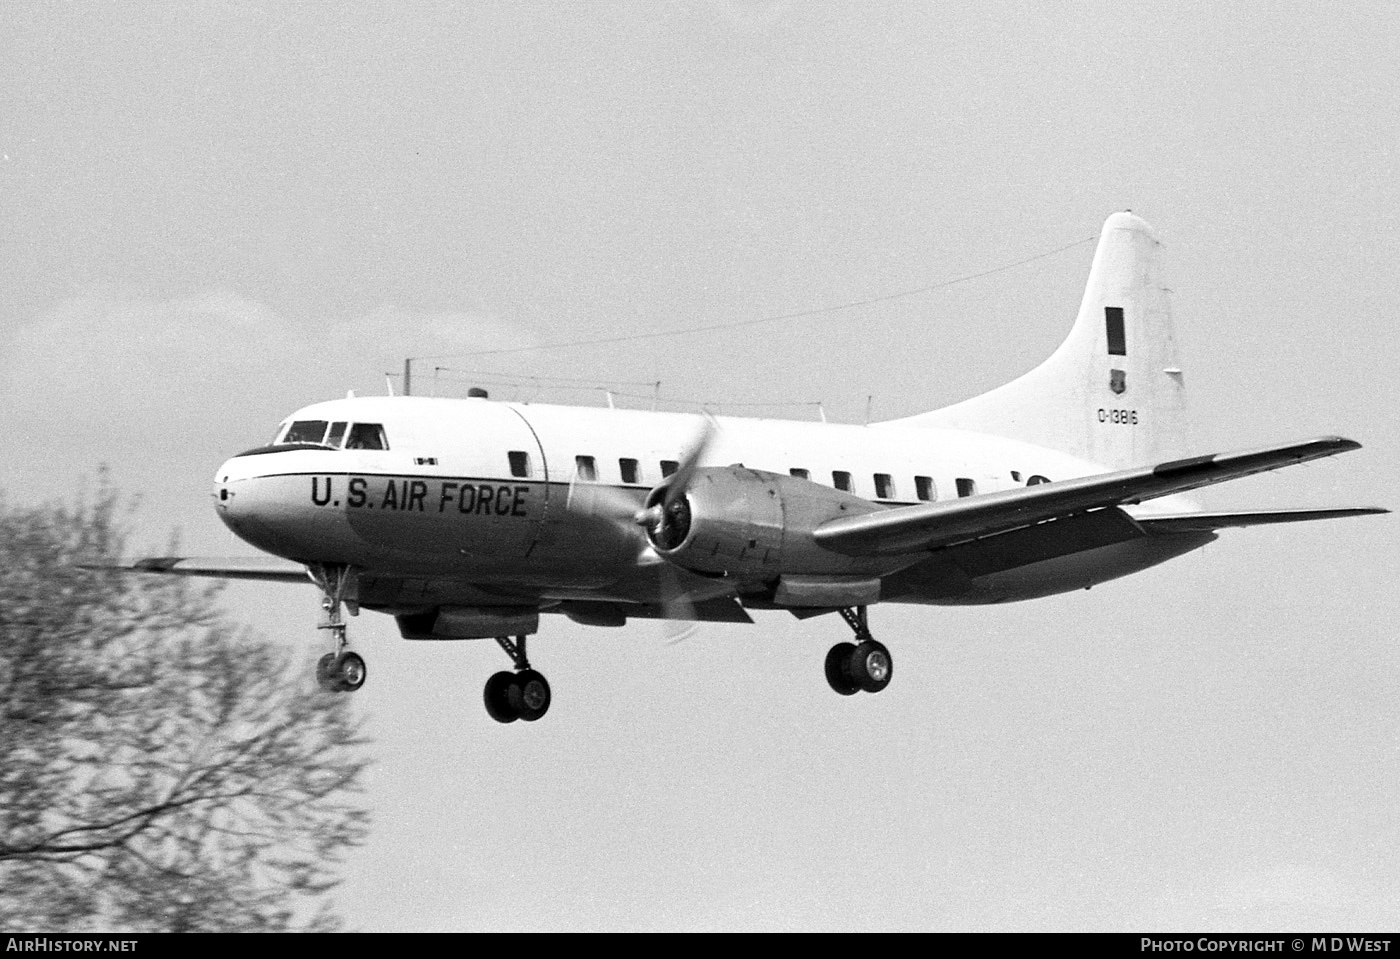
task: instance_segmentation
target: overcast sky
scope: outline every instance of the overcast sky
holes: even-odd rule
[[[1200,453],[1336,432],[1364,442],[1362,452],[1207,491],[1213,508],[1396,504],[1400,221],[1400,14],[1392,3],[667,3],[9,3],[0,18],[0,490],[21,503],[74,494],[104,462],[121,488],[144,496],[134,546],[159,553],[176,526],[189,553],[248,555],[215,519],[208,495],[215,468],[303,403],[381,390],[406,356],[454,356],[419,362],[414,391],[462,394],[477,373],[662,384],[662,397],[736,403],[821,403],[834,421],[891,418],[947,404],[1004,382],[1048,356],[1073,322],[1093,244],[922,295],[749,328],[593,347],[469,357],[459,354],[727,323],[876,298],[1007,265],[1094,236],[1109,213],[1131,207],[1161,236]],[[481,708],[481,684],[509,661],[492,643],[405,644],[388,617],[365,615],[352,628],[371,675],[357,699],[375,743],[373,840],[347,863],[340,908],[361,929],[1356,929],[1400,926],[1400,606],[1394,517],[1228,532],[1204,551],[1089,592],[993,609],[876,608],[871,622],[897,661],[896,681],[880,696],[836,697],[821,675],[825,649],[849,635],[840,621],[762,614],[754,627],[708,626],[676,646],[647,624],[606,631],[548,617],[530,652],[556,696],[545,721],[500,727]],[[314,589],[242,584],[224,594],[230,614],[316,658]],[[497,397],[599,404],[599,395],[493,385]]]

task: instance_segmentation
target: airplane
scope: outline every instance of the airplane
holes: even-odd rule
[[[1104,222],[1078,316],[1061,346],[1041,365],[998,389],[940,410],[863,426],[496,401],[476,389],[466,398],[404,396],[350,397],[305,406],[281,421],[270,443],[237,454],[216,470],[213,497],[218,516],[236,536],[271,556],[241,558],[151,557],[116,567],[147,573],[315,583],[323,595],[321,623],[333,647],[318,661],[317,678],[327,691],[356,691],[368,676],[364,658],[350,648],[345,615],[365,609],[393,616],[405,640],[495,640],[513,663],[484,684],[485,711],[499,723],[539,720],[553,701],[549,683],[527,658],[527,641],[548,613],[590,626],[620,627],[637,618],[752,624],[754,611],[784,611],[802,620],[836,612],[854,633],[825,656],[826,681],[841,696],[881,692],[893,677],[893,655],[871,632],[868,609],[881,603],[932,605],[998,604],[1084,589],[1154,566],[1213,542],[1221,529],[1385,513],[1385,508],[1357,507],[1205,512],[1185,494],[1204,486],[1360,448],[1353,440],[1331,436],[1219,454],[1187,455],[1184,386],[1166,291],[1158,280],[1159,242],[1143,218],[1119,211]]]

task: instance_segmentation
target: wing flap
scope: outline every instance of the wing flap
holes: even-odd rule
[[[1346,508],[1316,508],[1288,510],[1174,514],[1137,517],[1136,522],[1149,532],[1201,532],[1225,528],[1290,523],[1388,513],[1387,509],[1375,507],[1350,507]]]
[[[933,504],[902,507],[832,520],[815,530],[814,538],[822,547],[853,556],[894,555],[929,551],[1087,511],[1132,504],[1360,448],[1360,443],[1340,437],[1321,438],[1239,452],[1207,455]]]

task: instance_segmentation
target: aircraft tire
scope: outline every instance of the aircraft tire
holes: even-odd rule
[[[851,666],[857,647],[848,641],[834,645],[825,658],[825,672],[828,683],[834,691],[843,696],[854,695],[861,688],[851,674]]]
[[[514,713],[521,719],[528,722],[534,722],[544,716],[550,705],[552,697],[549,685],[544,676],[532,668],[516,674],[512,683],[506,688],[507,698]]]
[[[849,661],[849,669],[852,680],[865,692],[876,693],[887,687],[892,678],[892,658],[884,645],[872,640],[865,640],[856,647]]]
[[[336,658],[335,653],[327,653],[318,660],[316,667],[316,679],[321,688],[330,691],[338,691],[338,683],[333,673],[333,665]]]
[[[355,653],[346,651],[335,659],[331,667],[332,675],[340,691],[351,692],[358,690],[364,683],[367,677],[367,667],[362,657]]]
[[[516,677],[513,673],[502,671],[491,676],[485,685],[484,694],[484,702],[487,713],[493,720],[504,724],[513,722],[520,717],[512,704],[511,690],[516,684]]]

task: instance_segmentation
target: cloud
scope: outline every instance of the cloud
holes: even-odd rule
[[[89,297],[68,299],[14,333],[0,349],[0,403],[6,411],[0,429],[6,455],[0,466],[0,485],[20,500],[67,495],[106,462],[121,486],[147,493],[154,503],[171,510],[205,493],[212,471],[230,454],[268,440],[278,422],[297,407],[354,391],[384,393],[386,372],[401,370],[404,356],[455,353],[502,343],[530,345],[533,336],[489,316],[467,313],[419,313],[387,306],[367,315],[297,322],[283,317],[267,305],[226,290],[212,290],[198,295],[164,300]]]

